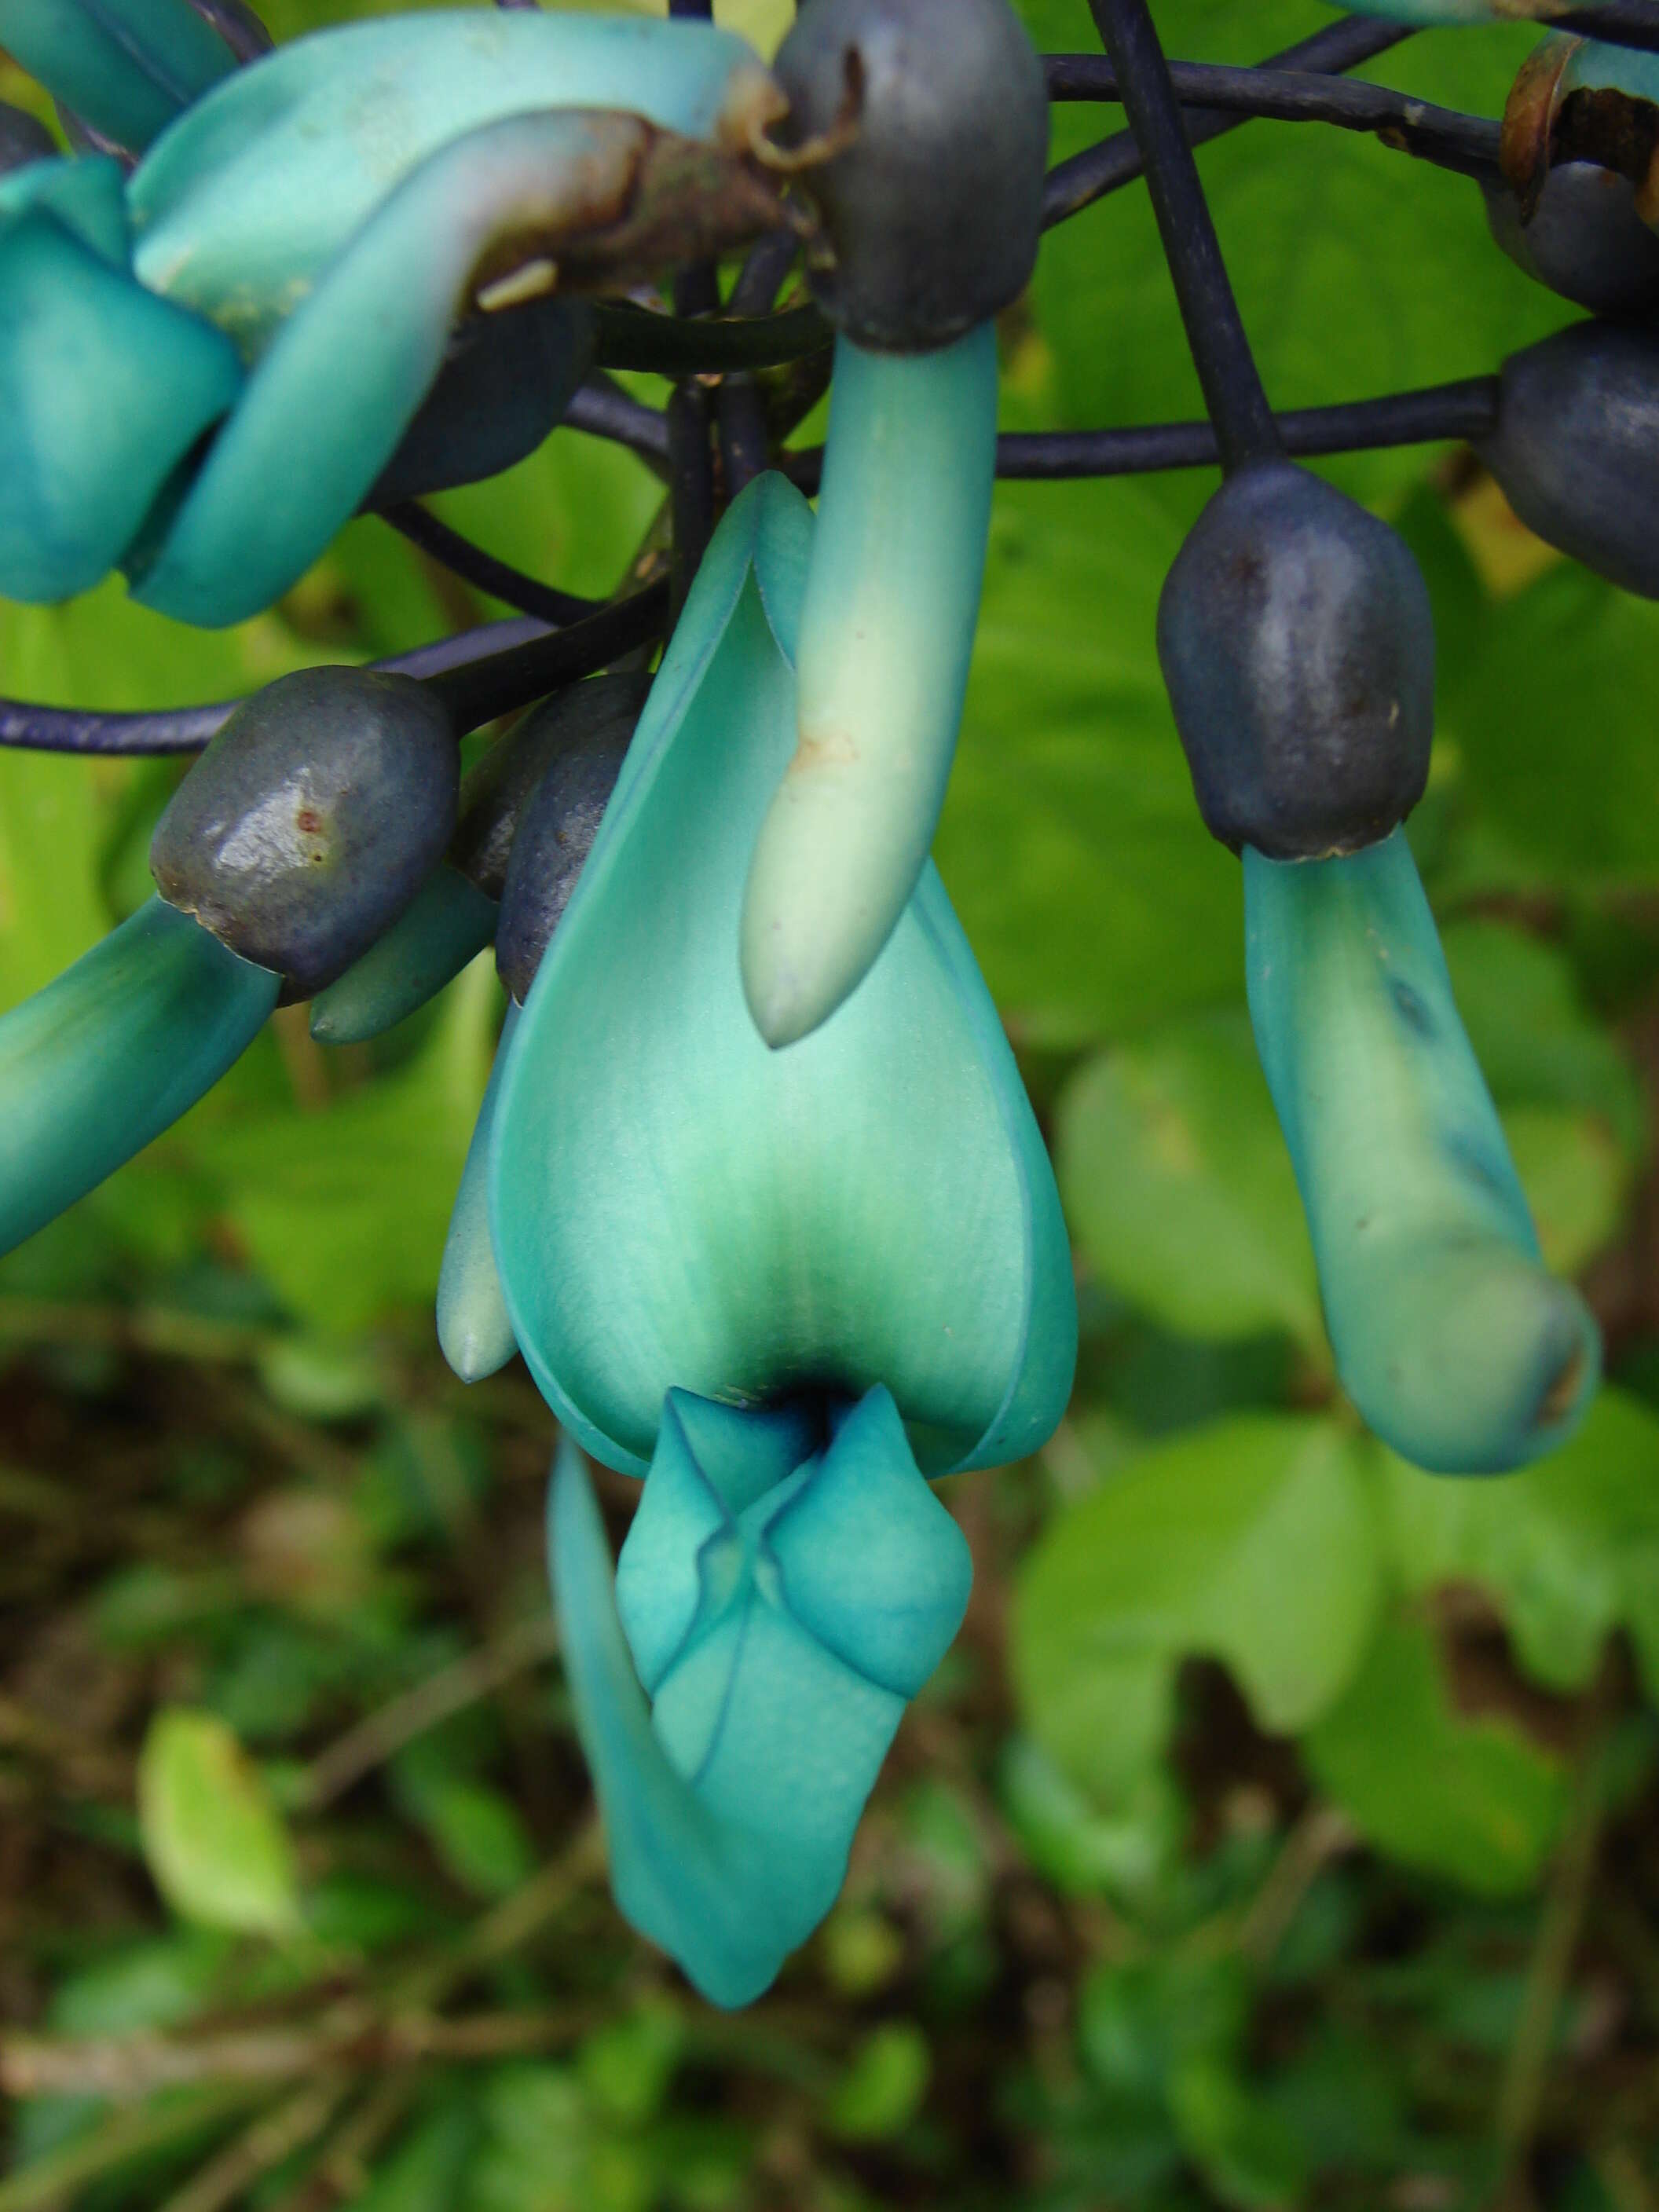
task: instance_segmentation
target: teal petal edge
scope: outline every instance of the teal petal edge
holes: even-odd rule
[[[523,234],[555,235],[600,179],[627,174],[636,127],[629,118],[556,112],[507,118],[447,143],[398,184],[279,326],[173,514],[161,544],[130,566],[135,598],[171,617],[204,626],[229,624],[262,610],[293,583],[365,500],[439,374],[468,282],[494,240]],[[574,301],[562,307],[558,411],[580,381],[591,354],[592,309]],[[246,518],[257,512],[260,528],[250,533]]]
[[[842,337],[838,343],[822,489],[800,630],[798,739],[758,833],[745,894],[740,943],[745,995],[759,1031],[774,1048],[789,1045],[814,1030],[858,987],[912,896],[938,825],[957,736],[982,586],[994,475],[998,370],[994,328],[988,324],[939,352],[915,356],[875,355]]]
[[[1345,859],[1284,864],[1244,851],[1248,994],[1259,1050],[1292,1158],[1312,1237],[1330,1335],[1343,1384],[1372,1429],[1404,1457],[1433,1472],[1505,1472],[1557,1447],[1573,1431],[1593,1396],[1600,1370],[1600,1338],[1581,1297],[1541,1267],[1534,1225],[1493,1105],[1460,1021],[1437,934],[1403,830]]]
[[[0,1127],[5,1130],[4,1170],[0,1179],[0,1251],[12,1249],[106,1177],[187,1110],[243,1052],[276,1005],[281,980],[229,952],[213,935],[156,896],[44,989],[0,1018]]]
[[[582,878],[532,987],[497,1108],[490,1203],[495,1250],[516,1335],[539,1386],[573,1435],[606,1464],[640,1474],[651,1460],[668,1390],[751,1407],[806,1391],[856,1399],[878,1382],[892,1390],[919,1464],[931,1475],[1019,1456],[1045,1439],[1064,1408],[1076,1355],[1076,1316],[1070,1256],[1049,1163],[994,1008],[932,865],[863,987],[820,1031],[783,1054],[768,1050],[750,1021],[738,969],[738,917],[753,837],[796,741],[793,664],[813,528],[807,504],[780,477],[765,476],[735,501],[715,536],[663,663]]]
[[[495,939],[500,908],[458,870],[446,863],[434,872],[411,903],[376,944],[313,1001],[309,1032],[319,1042],[337,1046],[368,1041],[384,1033],[428,1003]]]
[[[236,58],[227,43],[185,0],[0,0],[0,42],[20,65],[101,134],[127,149],[143,149],[184,111],[236,67]]]
[[[510,1054],[520,1010],[509,1002],[488,1084],[474,1127],[453,1212],[441,1262],[436,1298],[437,1332],[445,1358],[461,1381],[471,1383],[497,1371],[510,1361],[517,1347],[490,1243],[487,1201],[488,1173],[496,1106],[502,1073]]]
[[[691,137],[715,137],[769,80],[744,40],[707,24],[568,12],[508,11],[447,9],[336,26],[292,41],[228,79],[159,139],[129,183],[140,279],[234,330],[248,351],[253,351],[398,185],[451,142],[507,118],[556,110],[623,111]]]
[[[177,468],[201,437],[234,404],[243,381],[240,361],[226,336],[200,319],[145,291],[41,199],[0,227],[0,595],[27,601],[54,601],[93,586],[123,555]]]
[[[967,1544],[915,1466],[891,1396],[878,1388],[848,1412],[817,1451],[787,1413],[744,1413],[676,1392],[665,1408],[659,1443],[613,1583],[603,1529],[580,1455],[568,1441],[560,1449],[550,1501],[550,1559],[567,1678],[606,1822],[615,1892],[626,1917],[675,1957],[712,2002],[737,2007],[757,1996],[829,1911],[843,1882],[853,1834],[909,1697],[928,1679],[960,1625],[972,1579]]]

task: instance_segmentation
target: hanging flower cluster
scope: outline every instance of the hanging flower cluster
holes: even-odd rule
[[[676,540],[672,634],[653,676],[641,667],[665,625],[667,584],[404,672],[326,668],[282,680],[232,713],[173,798],[151,849],[156,896],[62,979],[0,1020],[0,1247],[28,1237],[185,1110],[284,1000],[311,1000],[314,1034],[340,1042],[389,1027],[492,941],[513,1000],[459,1194],[437,1295],[444,1352],[469,1380],[522,1353],[564,1431],[550,1494],[551,1561],[569,1682],[606,1817],[619,1901],[717,2002],[751,1998],[834,1901],[855,1824],[899,1719],[960,1625],[970,1566],[932,1479],[1030,1453],[1052,1431],[1071,1390],[1078,1322],[1054,1177],[1005,1036],[929,856],[963,703],[997,462],[995,319],[1028,281],[1045,215],[1045,72],[1006,0],[805,0],[772,67],[711,23],[477,8],[356,23],[272,51],[243,0],[0,0],[0,41],[59,99],[74,155],[21,115],[0,125],[0,591],[52,601],[119,568],[147,604],[198,623],[234,622],[285,591],[349,516],[505,467],[575,408],[626,410],[594,362],[733,370],[719,501],[695,391],[669,430]],[[1467,1037],[1401,826],[1428,773],[1434,639],[1423,579],[1394,532],[1291,461],[1250,361],[1144,0],[1093,0],[1151,183],[1225,473],[1168,579],[1158,642],[1204,820],[1242,858],[1250,1013],[1310,1220],[1340,1377],[1370,1425],[1421,1466],[1459,1473],[1513,1468],[1567,1435],[1595,1387],[1599,1346],[1583,1301],[1550,1276]],[[1657,591],[1647,525],[1631,538],[1595,476],[1653,464],[1654,359],[1648,335],[1594,323],[1510,364],[1482,448],[1523,516],[1637,589]],[[1545,281],[1652,304],[1651,179],[1626,176],[1573,100],[1586,86],[1647,99],[1640,58],[1564,40],[1524,73],[1490,185],[1499,240]],[[817,512],[768,458],[781,436],[748,373],[833,345],[833,399]],[[604,301],[757,238],[727,324]],[[581,1454],[644,1482],[615,1574]],[[459,737],[537,701],[464,782]],[[816,307],[766,313],[801,247]],[[1592,415],[1616,387],[1633,461]],[[1378,11],[1442,21],[1493,12],[1472,3]],[[1598,160],[1599,203],[1559,182]]]

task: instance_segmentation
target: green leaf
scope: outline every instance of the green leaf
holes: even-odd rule
[[[1245,1018],[1231,1011],[1171,1024],[1150,1038],[1091,1060],[1066,1090],[1059,1111],[1056,1158],[1063,1200],[1076,1238],[1091,1266],[1119,1291],[1176,1333],[1223,1340],[1283,1328],[1323,1357],[1324,1338],[1314,1262],[1291,1165]]]
[[[301,1926],[295,1869],[289,1837],[260,1776],[228,1728],[213,1714],[172,1707],[158,1713],[149,1727],[138,1765],[138,1801],[145,1856],[152,1875],[168,1903],[185,1917],[210,1927],[273,1936],[291,1935]]]
[[[931,2052],[923,2030],[912,2021],[888,2022],[872,2031],[858,2047],[828,2100],[824,2117],[830,2131],[849,2142],[885,2142],[900,2133],[915,2118],[925,2098],[932,2072]]]
[[[508,1797],[489,1786],[458,1777],[445,1777],[420,1789],[411,1808],[450,1876],[464,1888],[483,1898],[503,1896],[527,1879],[535,1866],[535,1851],[522,1818]]]
[[[1211,2058],[1197,2058],[1179,2068],[1170,2086],[1170,2101],[1183,2146],[1222,2203],[1242,2212],[1276,2212],[1300,2203],[1308,2178],[1306,2155],[1294,2133],[1282,2118],[1228,2067]]]
[[[1384,1514],[1389,1547],[1405,1587],[1414,1593],[1452,1583],[1474,1583],[1501,1608],[1522,1664],[1543,1684],[1559,1692],[1582,1691],[1595,1677],[1607,1638],[1622,1627],[1632,1638],[1650,1696],[1659,1698],[1659,1417],[1632,1397],[1607,1389],[1572,1442],[1550,1459],[1500,1482],[1448,1482],[1423,1475],[1389,1456],[1384,1462]]]
[[[455,1193],[488,1072],[490,1029],[499,994],[488,963],[479,963],[448,996],[442,1018],[416,1058],[401,1069],[307,1115],[283,1107],[251,1112],[186,1133],[196,1159],[222,1188],[223,1210],[255,1261],[285,1304],[309,1327],[343,1334],[360,1330],[398,1304],[430,1304]]]
[[[1483,920],[1457,920],[1443,928],[1443,942],[1461,1015],[1480,1063],[1500,1108],[1537,1104],[1577,1108],[1603,1122],[1625,1152],[1637,1157],[1646,1141],[1645,1109],[1639,1081],[1611,1033],[1583,1010],[1571,964],[1558,946],[1516,928]]]
[[[367,2188],[354,2197],[357,2212],[452,2212],[480,2130],[475,2115],[465,2105],[451,2104],[431,2113],[412,2128],[392,2154],[376,2170]]]
[[[1422,1622],[1396,1617],[1384,1623],[1346,1697],[1304,1739],[1303,1750],[1318,1784],[1346,1810],[1372,1844],[1391,1856],[1492,1897],[1521,1893],[1534,1884],[1557,1836],[1570,1797],[1565,1770],[1508,1721],[1493,1717],[1465,1720],[1453,1711],[1431,1635]]]
[[[1489,613],[1477,662],[1446,718],[1445,734],[1455,740],[1473,793],[1521,854],[1550,870],[1558,881],[1591,887],[1652,884],[1659,847],[1659,780],[1653,769],[1653,730],[1659,714],[1659,606],[1622,592],[1572,563],[1564,563]]]
[[[459,2201],[462,2212],[643,2212],[659,2198],[657,2179],[644,2143],[607,2136],[594,2128],[580,2086],[568,2070],[551,2065],[519,2064],[501,2069],[492,2079],[483,2100],[484,2137]]]
[[[1087,484],[1000,486],[994,513],[985,594],[960,746],[936,849],[939,864],[994,994],[1032,1040],[1067,1044],[1130,1028],[1173,1007],[1238,998],[1242,972],[1242,897],[1237,863],[1209,838],[1200,820],[1156,659],[1156,605],[1164,574],[1180,544],[1180,531],[1144,486],[1125,480]]]
[[[1140,1458],[1126,1474],[1058,1515],[1023,1563],[1017,1582],[1011,1658],[1018,1693],[1033,1733],[1063,1767],[1109,1797],[1122,1796],[1163,1751],[1173,1721],[1175,1674],[1186,1656],[1211,1655],[1231,1668],[1263,1728],[1279,1733],[1302,1730],[1342,1693],[1361,1658],[1381,1597],[1373,1509],[1364,1476],[1364,1444],[1325,1419],[1239,1414],[1188,1432]]]

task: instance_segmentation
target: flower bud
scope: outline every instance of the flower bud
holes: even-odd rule
[[[792,106],[780,140],[799,154],[803,182],[822,214],[828,252],[811,272],[814,293],[830,316],[856,343],[878,350],[927,351],[950,343],[1008,304],[1026,285],[1036,257],[1048,139],[1048,102],[1041,64],[1007,0],[806,0],[773,66]]]
[[[300,672],[271,684],[235,711],[183,782],[158,824],[151,848],[151,870],[166,900],[194,916],[234,952],[283,977],[286,1001],[310,997],[343,971],[403,911],[441,858],[454,827],[458,790],[457,744],[447,717],[434,695],[414,678],[332,666]]]
[[[1420,798],[1426,781],[1432,728],[1434,647],[1431,603],[1415,559],[1392,529],[1318,478],[1285,462],[1246,468],[1211,499],[1171,568],[1159,604],[1159,658],[1202,815],[1212,835],[1236,850],[1249,845],[1274,859],[1299,859],[1353,850],[1388,836]]]

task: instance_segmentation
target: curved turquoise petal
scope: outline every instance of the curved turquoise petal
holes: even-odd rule
[[[761,1841],[729,1830],[700,1803],[654,1735],[617,1610],[611,1556],[589,1479],[577,1449],[568,1438],[561,1443],[548,1500],[550,1555],[563,1664],[580,1735],[605,1820],[614,1893],[626,1918],[676,1959],[705,1997],[730,2008],[747,2003],[769,1985],[793,1943],[789,1930],[779,1923],[761,1879],[769,1853]]]
[[[176,618],[203,625],[230,624],[268,605],[295,580],[366,497],[436,378],[470,278],[492,241],[510,233],[557,227],[593,188],[593,175],[626,166],[635,132],[627,118],[559,114],[508,118],[447,145],[399,185],[283,325],[168,524],[164,541],[134,581],[134,597]],[[573,304],[567,332],[566,398],[586,370],[590,329],[588,310]]]
[[[429,1001],[494,939],[500,907],[447,862],[438,868],[383,938],[312,1002],[309,1032],[318,1041],[336,1046],[367,1041],[381,1035]]]
[[[770,1410],[744,1413],[676,1392],[664,1412],[660,1442],[618,1567],[612,1604],[604,1540],[580,1458],[567,1443],[556,1469],[551,1510],[555,1589],[577,1721],[606,1815],[618,1903],[718,2003],[742,2003],[758,1992],[831,1907],[844,1879],[853,1833],[909,1697],[931,1674],[961,1623],[972,1575],[966,1542],[919,1472],[890,1394],[878,1389],[845,1416],[829,1443],[813,1451],[799,1417]],[[647,1728],[641,1678],[655,1697]]]
[[[0,231],[33,209],[47,212],[107,263],[125,271],[129,263],[129,238],[125,194],[125,174],[118,161],[105,155],[80,158],[53,157],[31,162],[0,176]]]
[[[1404,1457],[1439,1473],[1499,1472],[1554,1449],[1571,1431],[1593,1395],[1601,1361],[1595,1324],[1576,1291],[1543,1270],[1529,1212],[1491,1100],[1457,1014],[1437,934],[1403,830],[1352,857],[1284,864],[1244,851],[1249,998],[1258,1046],[1295,1167],[1312,1236],[1330,1334],[1342,1382],[1370,1426]]]
[[[94,586],[123,555],[175,469],[204,431],[233,404],[242,380],[240,363],[227,337],[200,319],[147,293],[43,208],[33,208],[0,229],[0,595],[27,601],[58,600]]]
[[[0,43],[17,63],[102,135],[134,151],[143,149],[182,112],[237,66],[235,54],[215,30],[184,0],[0,0]]]
[[[692,137],[741,130],[763,94],[767,113],[778,97],[751,49],[738,37],[703,24],[583,14],[470,9],[440,11],[339,26],[283,46],[267,58],[239,71],[169,131],[133,175],[129,189],[141,280],[232,328],[254,350],[396,186],[451,141],[510,116],[556,109],[623,110]]]
[[[188,1109],[243,1052],[276,1005],[281,979],[239,958],[191,919],[155,897],[44,989],[0,1018],[0,1127],[5,1130],[4,1170],[0,1180],[0,1250],[9,1250],[102,1181]]]
[[[798,739],[758,834],[744,902],[741,943],[744,988],[757,1028],[774,1048],[811,1033],[860,985],[915,890],[937,826],[957,736],[983,579],[995,459],[997,365],[994,329],[988,324],[936,354],[876,355],[839,339],[817,532],[799,631]]]
[[[612,1466],[641,1474],[652,1456],[668,1390],[753,1406],[805,1389],[857,1398],[878,1382],[891,1389],[920,1463],[929,1474],[1005,1460],[1036,1448],[1064,1409],[1076,1353],[1076,1317],[1069,1254],[1049,1164],[994,1006],[932,866],[860,992],[811,1039],[775,1054],[757,1036],[743,998],[737,958],[739,908],[755,836],[796,739],[791,646],[798,626],[813,525],[807,504],[775,473],[750,486],[721,523],[672,641],[583,876],[532,987],[498,1107],[490,1203],[497,1259],[519,1341],[543,1392],[583,1445]]]
[[[490,1243],[487,1202],[488,1170],[501,1078],[510,1054],[519,1010],[509,1002],[489,1080],[475,1124],[453,1211],[440,1272],[436,1298],[437,1333],[446,1361],[464,1382],[480,1381],[508,1364],[517,1348]]]

